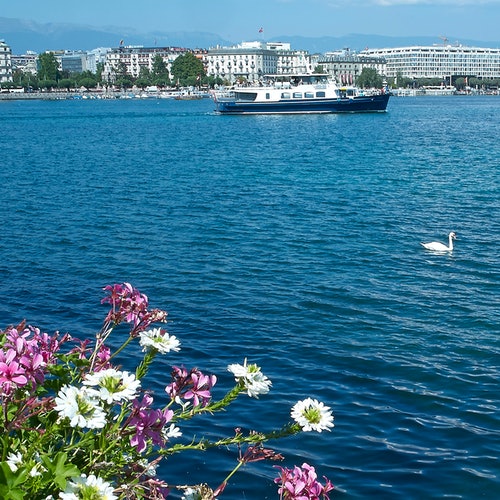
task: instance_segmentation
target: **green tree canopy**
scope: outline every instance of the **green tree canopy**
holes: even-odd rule
[[[152,80],[151,73],[148,67],[144,66],[140,68],[139,75],[136,79],[135,81],[135,85],[142,88],[146,87],[150,85]]]
[[[160,54],[156,54],[153,60],[151,74],[153,85],[166,86],[170,83],[170,77],[167,65]]]
[[[184,86],[196,85],[205,76],[205,72],[203,62],[190,52],[185,54],[177,57],[172,64],[172,73],[174,77],[174,81],[179,83],[179,85]]]
[[[364,67],[356,81],[356,83],[359,87],[366,88],[382,88],[383,79],[374,68]]]
[[[40,79],[45,80],[51,80],[56,81],[60,75],[59,74],[59,66],[56,58],[53,52],[47,52],[39,55],[38,60],[38,74]]]

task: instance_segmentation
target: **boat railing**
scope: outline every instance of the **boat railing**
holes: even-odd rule
[[[220,99],[228,99],[233,97],[234,95],[234,91],[229,89],[218,89],[220,90],[215,90],[211,92],[211,94],[212,98],[216,101]]]

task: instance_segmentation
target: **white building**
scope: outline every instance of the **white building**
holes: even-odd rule
[[[106,58],[107,54],[111,51],[111,48],[97,48],[87,52],[86,63],[86,69],[92,73],[97,73],[98,67],[99,63],[100,64],[104,65]]]
[[[291,50],[290,44],[279,42],[269,43],[254,41],[256,42],[244,42],[236,46],[228,47],[218,47],[209,49],[205,57],[207,75],[222,78],[233,83],[239,79],[251,82],[259,80],[265,75],[274,74],[293,74],[310,72],[312,68],[308,52],[301,50]]]
[[[11,48],[6,44],[4,40],[0,40],[0,83],[11,83],[13,79],[12,78]]]
[[[26,74],[31,73],[29,74],[36,75],[37,73],[37,64],[38,54],[33,51],[28,51],[22,55],[12,55],[11,57],[13,70],[17,70],[21,71]]]
[[[445,45],[435,46],[416,46],[379,49],[366,49],[360,54],[382,57],[387,60],[386,77],[391,78],[401,76],[415,79],[422,78],[441,78],[446,80],[456,77],[475,77],[483,79],[495,79],[500,78],[500,49]]]
[[[374,69],[382,76],[386,76],[386,60],[382,57],[356,54],[349,51],[340,51],[338,52],[331,52],[319,57],[316,63],[319,65],[340,84],[351,84],[356,83],[357,78],[365,67]]]
[[[176,58],[189,52],[194,52],[189,49],[174,47],[156,47],[128,46],[119,46],[121,47],[111,49],[106,55],[103,72],[102,76],[103,80],[111,83],[115,81],[117,75],[124,69],[128,75],[136,79],[140,74],[142,68],[152,70],[155,57],[160,54],[172,78],[171,67]],[[200,55],[195,52],[196,57]]]

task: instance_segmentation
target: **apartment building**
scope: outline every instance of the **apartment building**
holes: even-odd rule
[[[244,42],[238,45],[230,47],[217,47],[209,49],[204,59],[207,75],[215,77],[219,77],[232,83],[238,80],[243,80],[251,82],[260,80],[264,75],[275,74],[297,74],[311,72],[311,60],[307,51],[301,50],[292,50],[289,43],[275,42],[256,42]]]
[[[383,57],[386,61],[385,77],[394,78],[399,75],[410,78],[440,78],[447,80],[456,77],[474,77],[484,79],[495,79],[500,78],[500,49],[490,48],[469,47],[458,45],[437,45],[433,46],[415,46],[379,49],[366,49],[360,53],[369,56]]]
[[[4,40],[0,40],[0,83],[11,83],[13,79],[12,74],[11,47],[6,44]]]
[[[347,51],[339,51],[337,52],[329,52],[317,59],[317,64],[319,65],[340,84],[351,84],[355,83],[357,78],[365,67],[375,69],[381,75],[386,75],[386,60],[384,57],[361,55]]]
[[[189,52],[193,52],[192,50],[186,48],[172,47],[156,47],[126,46],[111,49],[106,55],[103,72],[103,80],[111,83],[115,81],[117,75],[124,69],[126,73],[136,79],[140,74],[142,68],[152,70],[155,57],[160,54],[172,78],[171,67],[176,58]],[[198,52],[194,52],[197,57],[203,57]]]

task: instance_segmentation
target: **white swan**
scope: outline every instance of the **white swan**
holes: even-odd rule
[[[445,244],[438,242],[421,243],[421,244],[424,248],[428,250],[439,251],[452,251],[453,249],[453,242],[456,238],[456,233],[454,232],[450,232],[448,236],[449,236],[449,244],[447,247]]]

